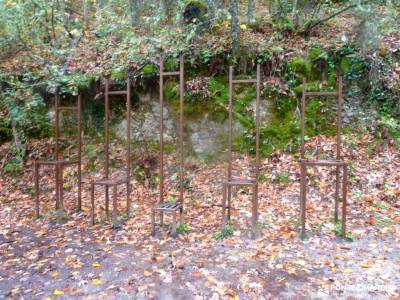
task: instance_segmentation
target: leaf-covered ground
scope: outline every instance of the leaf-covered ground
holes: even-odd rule
[[[278,153],[263,162],[262,183],[259,190],[260,222],[260,237],[254,240],[248,238],[251,208],[249,191],[238,190],[233,202],[233,235],[222,240],[216,239],[214,234],[219,230],[221,214],[221,183],[225,175],[225,163],[198,165],[190,170],[192,191],[186,191],[186,207],[185,222],[191,230],[175,239],[170,238],[168,232],[169,216],[164,228],[158,228],[156,237],[150,237],[150,209],[157,197],[157,192],[134,181],[132,216],[123,222],[120,228],[114,228],[105,220],[103,195],[100,190],[96,195],[98,224],[93,227],[89,226],[89,191],[86,185],[83,194],[84,212],[77,214],[72,212],[77,190],[73,183],[73,176],[67,176],[69,188],[65,194],[65,204],[71,218],[62,223],[55,216],[50,173],[43,173],[42,184],[44,191],[41,207],[44,218],[33,220],[32,172],[27,170],[20,178],[4,177],[0,179],[1,220],[0,235],[0,297],[20,299],[264,299],[340,298],[373,299],[398,298],[400,294],[400,154],[394,145],[376,144],[370,136],[346,135],[345,158],[351,162],[349,196],[348,229],[352,239],[344,240],[337,237],[333,217],[334,170],[320,168],[309,171],[310,186],[307,209],[308,213],[308,238],[300,240],[298,233],[299,189],[299,168],[297,155]],[[312,149],[317,145],[328,151],[335,146],[331,138],[317,137],[310,144]],[[241,157],[235,161],[236,168],[248,172],[249,158]],[[121,211],[124,206],[124,191],[121,187]]]

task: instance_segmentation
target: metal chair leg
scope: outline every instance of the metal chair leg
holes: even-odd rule
[[[95,187],[94,183],[91,183],[90,192],[91,190],[91,225],[94,225],[95,223],[95,210],[94,197]]]
[[[222,207],[222,220],[221,229],[223,230],[225,229],[226,221],[226,202],[227,190],[227,186],[225,183],[223,186],[223,190]]]
[[[56,198],[56,202],[55,207],[57,211],[60,207],[58,206],[60,205],[59,200],[59,190],[60,192],[59,185],[59,167],[57,164],[55,167],[55,186]]]
[[[112,220],[113,226],[116,226],[117,224],[117,217],[118,213],[117,202],[117,185],[113,185],[112,187],[113,197],[113,205]]]
[[[172,226],[171,233],[172,237],[175,237],[173,238],[177,237],[177,223],[176,212],[177,211],[173,212],[173,217]]]
[[[126,212],[129,217],[130,211],[130,193],[131,188],[129,180],[129,178],[126,186]]]
[[[301,163],[301,172],[300,193],[300,197],[301,217],[301,238],[305,238],[305,231],[306,213],[306,176],[307,176],[306,172],[306,168],[305,164]]]
[[[343,185],[342,190],[343,188],[343,194],[342,199],[343,197],[342,208],[342,237],[345,238],[346,238],[346,225],[347,201],[347,195],[348,175],[348,167],[346,164],[343,168]]]
[[[155,234],[155,211],[156,210],[152,209],[151,214],[151,228],[152,226],[151,235],[154,236]]]
[[[339,199],[340,181],[340,173],[339,166],[336,167],[336,171],[335,196],[335,203],[334,220],[336,224],[338,221],[338,215]]]
[[[231,206],[232,190],[232,186],[229,185],[227,189],[228,191],[228,211],[227,218],[229,222],[231,218]]]
[[[37,220],[40,216],[39,207],[39,196],[40,191],[39,184],[39,166],[35,161],[34,166],[34,173],[35,191],[35,200],[36,210],[36,216]]]
[[[256,184],[253,189],[252,204],[252,224],[253,232],[255,233],[257,229],[258,213],[258,202],[258,185]]]

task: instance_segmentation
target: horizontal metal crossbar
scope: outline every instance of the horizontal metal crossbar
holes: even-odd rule
[[[108,94],[111,95],[126,95],[127,93],[127,91],[109,91]]]
[[[338,94],[337,92],[306,92],[305,95],[306,96],[310,97],[315,96],[325,97],[332,96],[332,97],[335,96],[335,97],[339,95]]]
[[[63,107],[58,107],[57,110],[62,111],[62,110],[65,111],[69,111],[67,110],[74,111],[78,110],[78,108],[76,107],[65,106]]]
[[[234,84],[245,83],[257,83],[257,79],[238,79],[236,80],[232,80],[233,85]]]
[[[172,72],[164,72],[160,74],[163,76],[171,76],[180,75],[180,72],[179,71],[176,71]]]

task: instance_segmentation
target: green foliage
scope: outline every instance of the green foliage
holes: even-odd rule
[[[286,186],[288,186],[290,182],[289,175],[289,173],[287,172],[282,172],[277,175],[276,180],[277,182],[282,184]]]
[[[338,221],[335,225],[335,232],[337,236],[343,237],[343,234],[342,225],[341,221]],[[346,235],[346,240],[350,241],[354,241],[354,239],[349,231]]]
[[[178,203],[178,201],[176,197],[173,197],[169,198],[167,202],[169,203],[167,204],[174,205]]]
[[[190,231],[190,229],[188,225],[186,224],[180,224],[177,228],[177,233],[180,234],[188,234]]]
[[[223,230],[220,230],[216,231],[214,235],[215,239],[220,240],[233,235],[234,231],[233,224],[228,222]]]

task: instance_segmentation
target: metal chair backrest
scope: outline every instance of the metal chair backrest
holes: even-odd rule
[[[303,85],[301,107],[301,159],[305,159],[305,122],[306,106],[306,102],[307,98],[314,97],[337,97],[338,105],[336,117],[336,158],[337,160],[341,159],[341,143],[342,121],[343,95],[343,80],[341,76],[338,79],[338,87],[337,91],[327,92],[307,92],[307,85],[305,77],[303,80]]]
[[[228,105],[229,117],[229,126],[228,149],[228,180],[232,179],[232,154],[233,132],[233,84],[256,84],[256,128],[255,126],[256,134],[256,151],[255,174],[255,179],[258,180],[259,174],[259,144],[260,110],[260,91],[261,83],[260,68],[260,64],[257,65],[256,78],[254,79],[233,79],[233,68],[231,65],[229,68],[229,101]]]

